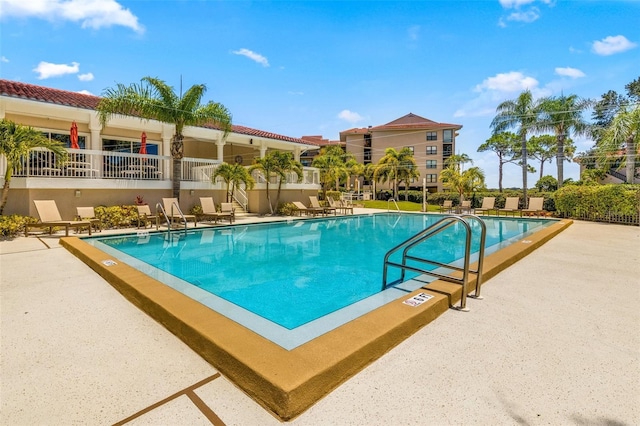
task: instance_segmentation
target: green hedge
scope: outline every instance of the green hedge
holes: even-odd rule
[[[519,208],[525,208],[521,190],[504,190],[503,192],[495,191],[485,191],[477,192],[469,198],[472,202],[472,207],[477,208],[481,206],[484,197],[495,197],[495,208],[504,208],[507,197],[519,197],[520,201]],[[442,205],[445,200],[452,200],[454,206],[459,205],[459,195],[456,193],[446,192],[428,193],[427,202],[433,205]],[[527,192],[528,197],[543,197],[544,201],[543,208],[549,212],[554,212],[556,208],[553,196],[554,192],[544,192],[532,189]]]
[[[618,221],[611,220],[614,216],[638,217],[640,210],[640,185],[612,185],[596,185],[592,186],[582,185],[572,185],[564,186],[555,192],[554,196],[556,205],[559,215],[566,217],[573,217],[601,221]]]

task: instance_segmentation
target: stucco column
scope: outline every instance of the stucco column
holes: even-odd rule
[[[171,143],[174,133],[174,126],[163,124],[161,133],[162,143],[161,148],[162,152],[158,153],[163,156],[171,156]],[[172,177],[172,160],[163,161],[162,171],[164,176],[171,181]]]
[[[88,149],[102,152],[102,147],[101,134],[102,126],[96,113],[90,116],[89,125],[90,135],[87,148]],[[103,171],[104,156],[101,154],[91,156],[91,168],[97,170],[97,177],[102,177]]]
[[[225,141],[220,139],[215,142],[216,143],[217,151],[217,160],[221,162],[225,161],[224,160],[224,151]]]
[[[267,148],[266,143],[263,141],[261,141],[260,144],[260,158],[264,158],[266,154]]]
[[[300,147],[296,146],[294,149],[294,160],[298,162],[300,162],[300,159],[301,151]]]

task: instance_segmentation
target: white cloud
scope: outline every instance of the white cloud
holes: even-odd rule
[[[94,79],[94,75],[93,74],[89,72],[90,73],[82,74],[78,75],[78,79],[81,81],[91,81]]]
[[[5,56],[1,56],[0,58],[0,62],[4,63],[8,63],[10,62]]]
[[[533,2],[536,0],[499,0],[499,2],[503,8],[519,8],[520,6],[528,4]]]
[[[88,95],[93,95],[93,93],[87,90],[82,90],[77,92],[78,93]]]
[[[592,47],[593,52],[599,55],[606,56],[614,54],[623,52],[631,49],[637,46],[637,44],[630,41],[624,36],[620,35],[616,36],[608,36],[603,39],[598,41],[594,41]]]
[[[246,48],[244,48],[231,52],[234,54],[244,56],[264,66],[265,67],[269,67],[269,64],[267,58]]]
[[[338,114],[338,118],[339,118],[353,124],[363,120],[365,118],[360,115],[360,114],[345,109]]]
[[[36,68],[32,70],[40,75],[37,78],[41,80],[53,77],[59,77],[68,74],[75,74],[79,72],[79,63],[73,61],[71,65],[63,64],[55,64],[47,62],[41,61]]]
[[[2,0],[2,7],[0,11],[0,17],[33,17],[56,22],[63,20],[81,23],[82,28],[98,29],[116,25],[130,28],[139,33],[144,32],[144,27],[138,23],[138,18],[130,11],[114,0]]]
[[[577,78],[586,77],[585,73],[578,69],[569,67],[555,67],[555,72],[557,75],[564,76],[572,78]]]
[[[520,11],[511,13],[506,19],[509,21],[513,21],[530,23],[536,21],[540,17],[539,8],[533,7],[526,11]]]
[[[506,73],[500,73],[492,77],[487,78],[480,84],[476,86],[474,90],[477,92],[488,90],[502,92],[518,92],[523,90],[536,88],[539,83],[535,78],[526,76],[520,72],[513,71]]]

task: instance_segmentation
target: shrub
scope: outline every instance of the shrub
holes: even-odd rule
[[[0,214],[0,236],[5,237],[13,238],[24,232],[25,224],[28,223],[35,223],[39,221],[31,216],[11,215],[5,216]]]
[[[100,221],[103,229],[129,227],[136,225],[138,216],[136,205],[123,205],[121,206],[99,206],[94,209],[96,216]]]
[[[615,185],[598,185],[594,186],[586,185],[576,185],[564,186],[557,191],[554,196],[556,206],[560,214],[565,217],[586,217],[592,220],[604,220],[611,216],[638,216],[640,209],[640,185]]]
[[[294,204],[286,202],[288,203],[282,203],[278,206],[277,213],[281,215],[290,216],[296,215],[298,211],[297,207]]]

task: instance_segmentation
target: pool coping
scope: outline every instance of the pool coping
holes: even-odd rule
[[[111,264],[109,255],[76,237],[65,237],[60,240],[61,245],[92,268],[130,301],[172,332],[260,404],[282,420],[292,420],[349,378],[456,304],[461,295],[461,286],[438,280],[349,322],[294,349],[289,351],[122,262]],[[569,220],[561,220],[527,237],[486,257],[482,283],[533,251],[573,223]],[[418,306],[409,306],[401,302],[422,292],[430,294],[433,298]],[[469,289],[475,288],[475,276],[470,281]]]

